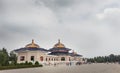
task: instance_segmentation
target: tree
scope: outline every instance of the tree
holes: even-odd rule
[[[3,64],[4,58],[4,54],[1,50],[0,53],[0,66],[4,65]]]
[[[120,64],[120,55],[109,54],[111,55],[107,56],[100,56],[92,58],[90,58],[86,61],[90,62],[95,63],[93,62],[102,63],[109,63],[107,62],[112,63],[119,62]]]
[[[4,47],[1,51],[0,49],[0,64],[1,66],[5,66],[9,65],[9,56],[7,51]]]
[[[12,65],[16,65],[17,61],[17,57],[15,53],[12,51],[10,53],[9,61],[10,60]]]
[[[114,54],[110,54],[109,57],[111,63],[114,62],[115,62],[115,55]]]

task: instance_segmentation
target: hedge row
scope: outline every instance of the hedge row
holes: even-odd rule
[[[0,66],[0,70],[13,69],[25,68],[29,68],[38,67],[42,67],[42,65],[15,65],[13,66]]]

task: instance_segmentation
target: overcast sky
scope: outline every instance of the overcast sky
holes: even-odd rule
[[[48,49],[53,47],[58,41],[58,39],[61,39],[61,42],[68,48],[72,49],[85,57],[103,56],[111,54],[120,54],[120,1],[118,0],[0,0],[0,48],[6,47],[8,51],[11,51],[25,46],[26,44],[31,43],[31,40],[34,39],[36,43],[40,45],[40,47]]]

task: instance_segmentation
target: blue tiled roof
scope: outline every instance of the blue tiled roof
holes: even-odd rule
[[[52,48],[48,50],[51,51],[60,51],[58,50],[70,51],[72,49],[66,48]]]
[[[67,52],[52,52],[47,55],[69,55],[69,53]]]
[[[81,56],[82,58],[82,55],[78,54],[69,53],[70,56]]]
[[[62,55],[73,56],[77,56],[82,57],[82,55],[76,54],[65,52],[52,52],[47,55]]]
[[[14,50],[15,52],[24,51],[28,51],[26,50],[31,51],[49,51],[43,48],[21,48],[19,49]]]

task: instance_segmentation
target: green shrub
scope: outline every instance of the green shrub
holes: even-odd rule
[[[35,65],[39,65],[39,62],[37,61],[36,60]]]
[[[6,66],[0,66],[0,70],[13,69],[26,68],[41,67],[44,65],[39,64],[39,63],[37,60],[33,66],[32,62],[29,62],[28,64],[27,60],[25,63],[18,63],[15,65],[11,65],[13,64]]]
[[[25,65],[25,63],[21,63],[18,65]]]
[[[13,69],[25,68],[29,68],[38,67],[42,67],[42,65],[22,65],[18,64],[20,65],[8,66],[0,66],[0,70]]]
[[[25,65],[29,65],[28,60],[27,62],[26,60]]]
[[[29,62],[28,65],[33,65],[33,63],[31,62]]]

